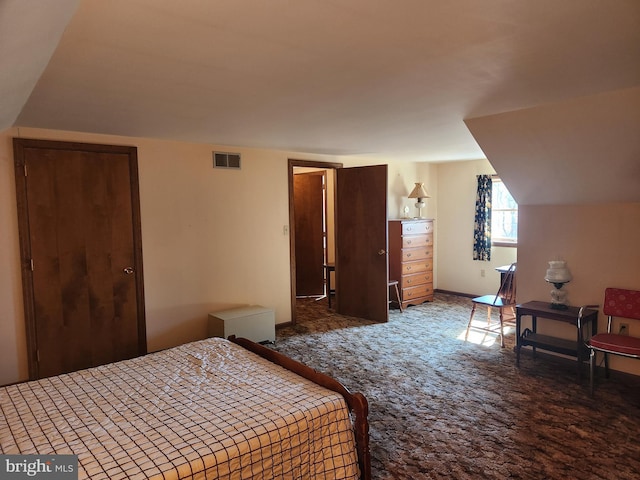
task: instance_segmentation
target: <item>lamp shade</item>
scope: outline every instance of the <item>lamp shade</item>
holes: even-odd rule
[[[408,196],[408,198],[430,198],[430,197],[424,187],[424,183],[416,182],[414,188]]]
[[[549,261],[549,267],[546,272],[545,281],[552,283],[566,283],[571,281],[572,277],[570,272],[566,266],[566,261]]]

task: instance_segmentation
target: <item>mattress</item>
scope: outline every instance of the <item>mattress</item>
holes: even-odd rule
[[[148,479],[341,478],[358,478],[359,472],[352,423],[343,397],[262,358],[222,338],[210,338],[146,356],[31,382],[0,388],[0,454],[77,454],[79,479]]]

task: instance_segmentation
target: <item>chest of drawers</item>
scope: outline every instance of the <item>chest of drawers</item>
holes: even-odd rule
[[[389,280],[398,280],[403,308],[409,305],[415,305],[428,301],[433,301],[433,219],[400,219],[398,220],[389,220]]]

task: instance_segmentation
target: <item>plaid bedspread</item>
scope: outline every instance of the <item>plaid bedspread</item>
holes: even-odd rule
[[[146,356],[45,379],[0,388],[0,454],[75,454],[79,456],[79,478],[104,479],[206,479],[285,478],[290,479],[357,478],[359,474],[352,426],[345,402],[341,396],[292,373],[224,339],[210,338]]]

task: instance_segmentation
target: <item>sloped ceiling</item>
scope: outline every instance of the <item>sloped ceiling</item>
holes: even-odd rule
[[[539,204],[581,204],[614,202],[640,202],[640,87],[636,87],[558,102],[541,106],[466,120],[467,125],[516,200],[520,205]]]
[[[11,37],[10,45],[0,42],[0,129],[12,125],[288,150],[305,153],[322,153],[436,162],[487,157],[507,182],[521,166],[510,138],[516,125],[506,120],[501,128],[490,128],[500,115],[513,112],[521,126],[538,137],[535,151],[557,152],[554,158],[574,162],[580,156],[583,169],[597,168],[584,153],[595,139],[583,133],[593,131],[603,115],[588,109],[593,125],[578,129],[563,128],[563,139],[532,127],[534,123],[545,124],[544,115],[555,116],[565,103],[640,86],[640,2],[636,0],[447,0],[217,0],[207,1],[191,0],[41,0],[35,9],[22,0],[0,0],[0,35]],[[638,131],[637,116],[619,114],[606,105],[608,118],[615,118],[622,131]],[[636,139],[617,136],[619,159],[633,159]],[[519,184],[528,191],[519,195],[532,203],[539,191]],[[533,152],[523,152],[522,158],[532,158]],[[618,200],[612,188],[608,200]],[[554,202],[549,191],[544,201]]]
[[[12,126],[30,95],[40,76],[44,70],[78,4],[78,0],[61,0],[54,2],[40,2],[36,5],[22,0],[0,0],[0,131]]]

